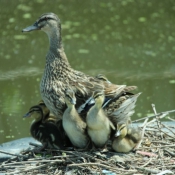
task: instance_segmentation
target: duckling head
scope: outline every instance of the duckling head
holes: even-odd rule
[[[65,101],[68,106],[71,106],[76,104],[76,98],[73,90],[69,89],[66,89],[65,94]]]
[[[106,78],[108,77],[103,76],[105,75],[99,74],[95,77],[98,79],[102,81],[104,81],[110,84],[112,83]]]
[[[117,130],[115,134],[115,137],[121,137],[122,138],[126,136],[127,134],[127,127],[126,123],[118,123],[117,126]]]
[[[103,91],[96,91],[94,92],[92,97],[94,98],[95,102],[95,104],[99,106],[100,107],[101,107],[104,101],[105,97]]]
[[[48,108],[46,106],[43,101],[40,101],[38,105],[33,106],[30,108],[28,113],[27,113],[23,116],[24,118],[33,117],[36,119],[34,120],[40,121],[38,120],[44,119],[44,120],[48,117],[50,112]]]

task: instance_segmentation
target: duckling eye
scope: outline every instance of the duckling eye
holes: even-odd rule
[[[94,97],[94,99],[98,98],[100,95],[101,94],[96,94]]]
[[[70,94],[65,94],[66,97],[70,100],[71,99],[69,95]]]
[[[69,96],[68,95],[69,101],[71,101],[71,97]]]
[[[124,125],[121,129],[120,127],[120,131],[124,129],[125,127]]]

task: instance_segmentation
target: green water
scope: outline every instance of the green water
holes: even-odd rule
[[[39,31],[24,34],[20,31],[29,25],[33,24],[38,17],[43,13],[48,12],[53,12],[57,14],[62,22],[62,35],[65,51],[72,67],[91,75],[95,75],[101,73],[106,75],[112,83],[134,85],[138,86],[138,92],[143,92],[138,100],[135,114],[133,119],[143,117],[152,112],[151,104],[154,103],[158,112],[175,109],[175,0],[167,0],[103,0],[90,0],[86,1],[80,0],[58,0],[53,1],[39,0],[34,1],[14,0],[0,0],[0,67],[0,143],[19,138],[25,137],[30,135],[29,130],[31,119],[24,120],[22,117],[32,105],[36,104],[40,99],[39,84],[45,63],[45,57],[48,47],[48,38],[43,32]]]

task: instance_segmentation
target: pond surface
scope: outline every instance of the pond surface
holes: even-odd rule
[[[175,109],[175,0],[142,0],[138,1],[134,0],[112,0],[108,1],[104,0],[97,1],[91,0],[86,1],[78,0],[65,1],[61,0],[53,1],[40,0],[32,1],[15,0],[15,1],[0,0],[0,22],[1,20],[0,31],[1,35],[0,42],[0,143],[28,136],[30,135],[29,131],[30,125],[32,119],[23,119],[22,117],[32,105],[36,104],[40,99],[39,85],[45,63],[45,57],[48,47],[48,38],[44,33],[38,31],[25,34],[21,33],[22,29],[34,23],[37,18],[43,13],[48,12],[56,13],[62,21],[62,35],[65,51],[72,67],[91,75],[96,75],[100,73],[105,74],[112,83],[134,85],[138,86],[137,92],[143,92],[137,101],[136,112],[133,117],[134,119],[146,116],[153,112],[150,104],[154,103],[158,112]]]

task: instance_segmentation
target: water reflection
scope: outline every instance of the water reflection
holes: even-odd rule
[[[20,67],[20,68],[16,70],[6,71],[0,71],[0,81],[7,80],[17,79],[23,77],[30,77],[37,76],[41,74],[42,74],[43,70],[42,70],[37,67]]]
[[[48,46],[48,38],[43,32],[35,32],[27,34],[21,34],[21,29],[33,23],[42,13],[51,11],[58,14],[62,22],[62,27],[63,41],[66,53],[72,67],[91,75],[104,74],[113,82],[118,84],[137,85],[142,94],[138,101],[136,111],[135,118],[144,116],[148,113],[152,113],[151,103],[155,103],[158,112],[174,109],[175,105],[175,64],[174,60],[175,50],[175,36],[174,27],[175,29],[174,17],[175,5],[173,0],[166,1],[162,0],[140,0],[139,3],[134,0],[112,0],[108,2],[104,0],[100,1],[81,1],[73,0],[68,2],[59,0],[53,1],[40,0],[25,2],[22,0],[11,1],[10,5],[6,0],[0,0],[1,12],[0,18],[1,22],[0,31],[1,35],[0,46],[0,92],[0,115],[0,143],[6,141],[13,139],[29,136],[29,125],[31,121],[22,119],[23,113],[24,115],[31,105],[35,104],[40,100],[39,85],[41,76],[45,63],[45,56]]]

